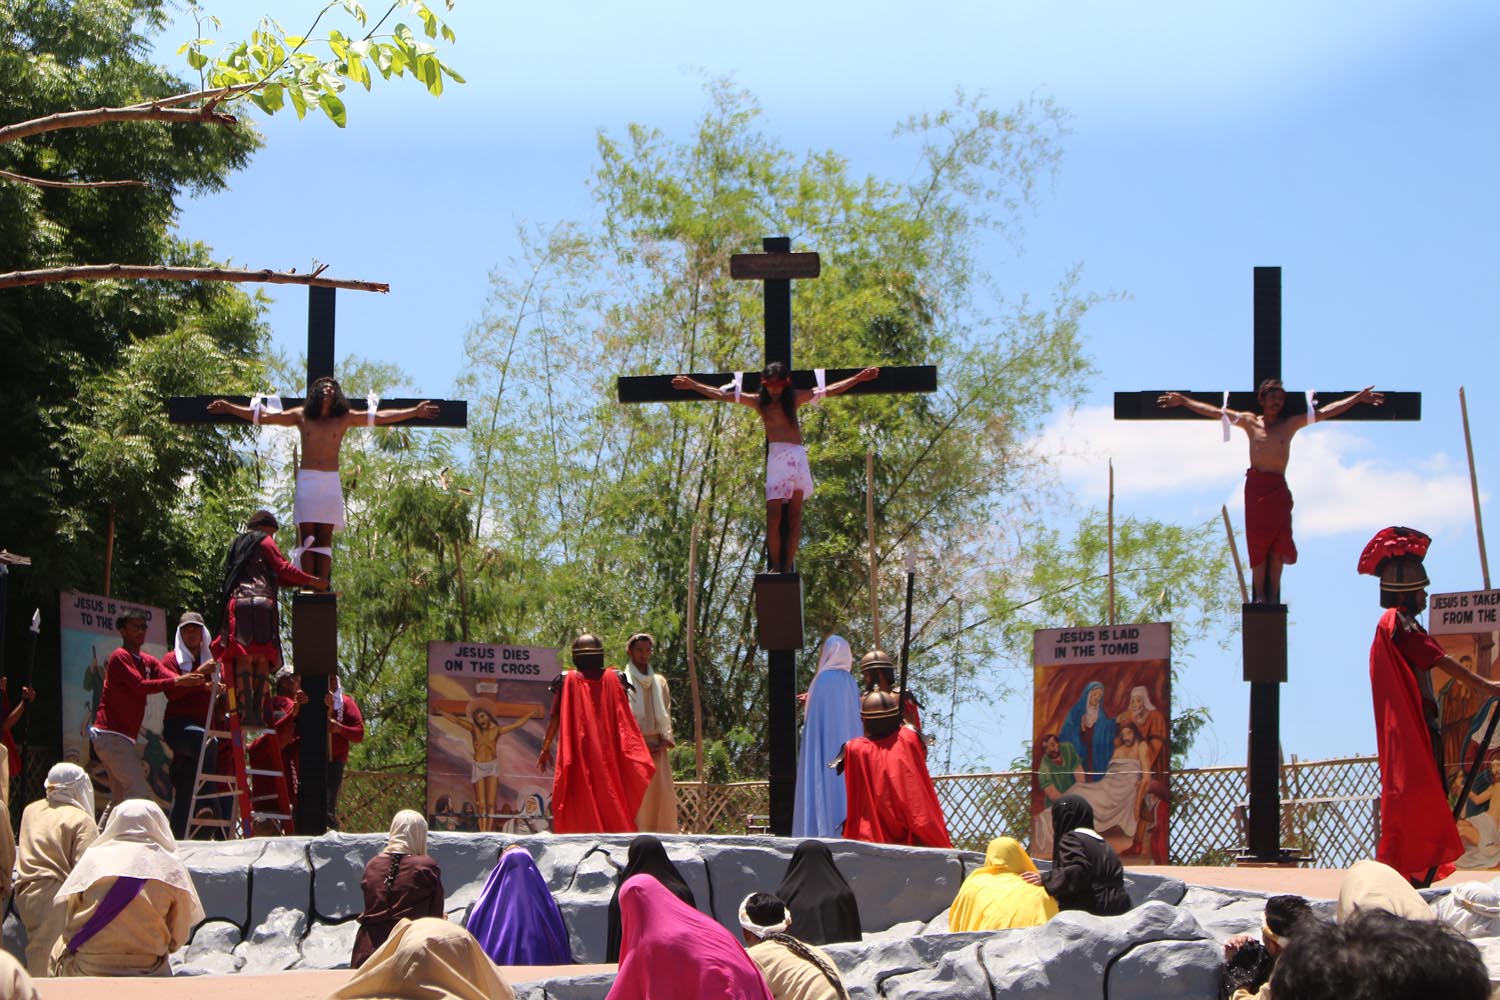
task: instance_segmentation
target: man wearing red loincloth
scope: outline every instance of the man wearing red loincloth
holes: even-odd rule
[[[1361,403],[1383,404],[1383,395],[1368,387],[1353,395],[1291,418],[1283,417],[1286,395],[1280,379],[1265,379],[1256,391],[1263,413],[1257,414],[1216,407],[1176,392],[1168,392],[1157,398],[1159,407],[1185,407],[1196,413],[1226,421],[1225,441],[1230,423],[1242,427],[1249,439],[1250,463],[1245,486],[1246,537],[1253,582],[1253,602],[1279,605],[1282,566],[1295,563],[1297,556],[1291,525],[1292,496],[1285,480],[1291,440],[1297,431],[1315,421],[1332,418]]]

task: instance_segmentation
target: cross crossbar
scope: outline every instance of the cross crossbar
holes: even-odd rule
[[[879,376],[872,381],[858,384],[846,391],[845,395],[912,393],[929,393],[937,390],[937,370],[935,366],[881,367]],[[672,387],[673,374],[617,377],[617,401],[622,403],[677,402],[706,401],[701,397]],[[691,378],[709,385],[720,386],[731,382],[735,373],[692,373]],[[816,385],[812,370],[794,370],[791,374],[792,384],[799,389],[811,389]],[[753,396],[760,389],[760,372],[743,372],[742,392]],[[832,368],[825,370],[826,383],[832,383],[857,374],[861,368]]]
[[[1156,401],[1162,391],[1120,391],[1114,393],[1114,418],[1118,420],[1194,420],[1202,422],[1205,418],[1184,408],[1161,408]],[[1383,391],[1384,405],[1360,404],[1334,418],[1339,421],[1416,421],[1421,419],[1421,393]],[[1260,406],[1254,391],[1230,391],[1228,407],[1232,410],[1259,412]],[[1288,417],[1302,416],[1307,411],[1305,394],[1288,389],[1283,414]],[[1223,402],[1223,392],[1193,391],[1181,394],[1218,408]],[[1360,390],[1318,391],[1316,397],[1318,404],[1352,396]]]
[[[215,414],[207,412],[207,404],[214,399],[224,399],[239,406],[250,406],[251,396],[217,396],[216,395],[170,397],[167,401],[167,413],[171,422],[186,424],[245,424],[243,420],[230,414]],[[412,426],[420,428],[461,428],[467,426],[467,400],[431,400],[441,410],[436,418],[410,422],[399,426]],[[415,406],[425,400],[402,398],[383,398],[379,401],[382,408],[403,409]],[[287,410],[303,405],[304,399],[297,397],[281,397],[282,407]],[[367,413],[367,404],[363,398],[350,399],[351,410],[356,413]]]

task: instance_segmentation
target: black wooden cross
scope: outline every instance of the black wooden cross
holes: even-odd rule
[[[308,709],[298,713],[299,759],[299,787],[296,805],[296,826],[298,834],[317,835],[326,831],[328,748],[327,714],[323,704],[330,689],[328,678],[337,668],[336,593],[298,593],[293,596],[293,632],[294,664],[308,698]],[[307,383],[310,387],[317,378],[333,375],[335,339],[335,289],[321,287],[309,287]],[[248,396],[192,396],[167,399],[169,420],[174,423],[244,423],[233,415],[208,413],[207,403],[222,398],[242,406],[251,404]],[[467,426],[467,402],[462,400],[431,400],[440,407],[437,418],[411,421],[408,426],[458,428]],[[423,400],[402,398],[381,400],[382,407],[411,408]],[[304,404],[303,398],[281,397],[285,410]],[[351,409],[364,413],[368,406],[364,400],[351,400]]]
[[[1274,864],[1296,860],[1294,854],[1280,848],[1279,743],[1279,684],[1286,679],[1286,605],[1248,604],[1244,606],[1242,641],[1245,679],[1250,682],[1249,819],[1245,863]],[[1254,268],[1254,296],[1252,389],[1229,392],[1229,409],[1255,412],[1260,409],[1254,388],[1269,378],[1281,377],[1281,271],[1279,267]],[[1204,420],[1186,408],[1161,408],[1157,401],[1162,391],[1115,392],[1115,418],[1119,420]],[[1421,393],[1384,391],[1384,405],[1358,404],[1335,419],[1363,421],[1420,420]],[[1303,393],[1288,391],[1283,413],[1290,418],[1308,412]],[[1189,392],[1185,395],[1218,408],[1223,402],[1223,392]],[[1354,395],[1356,391],[1317,392],[1316,399],[1328,402]]]
[[[758,644],[767,650],[769,674],[769,718],[768,733],[771,833],[782,836],[790,835],[794,810],[796,774],[796,685],[795,652],[802,647],[800,579],[797,574],[765,574],[757,576]],[[763,238],[763,253],[737,254],[731,257],[731,277],[738,280],[761,280],[764,284],[764,337],[765,365],[780,362],[792,367],[791,280],[818,277],[821,262],[817,253],[791,253],[788,237]],[[849,388],[848,394],[882,394],[936,391],[936,366],[881,367],[878,378]],[[622,403],[705,401],[702,397],[672,388],[673,375],[622,376],[617,379],[617,400]],[[692,373],[694,379],[715,387],[731,381],[735,373]],[[813,370],[793,370],[791,376],[794,387],[808,390],[816,384]],[[759,372],[744,372],[741,392],[759,392]],[[859,372],[860,368],[829,369],[824,374],[829,384]]]

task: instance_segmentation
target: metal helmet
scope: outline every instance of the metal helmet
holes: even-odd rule
[[[861,700],[860,713],[866,737],[873,739],[879,739],[890,735],[898,730],[902,724],[900,700],[897,695],[890,692],[874,691],[864,695]]]
[[[1394,526],[1383,529],[1374,536],[1363,551],[1358,566],[1359,573],[1377,576],[1381,582],[1381,607],[1404,607],[1409,603],[1410,595],[1427,588],[1431,584],[1422,561],[1431,543],[1430,537],[1416,529]]]
[[[590,633],[585,632],[579,635],[574,641],[571,648],[571,658],[575,667],[586,669],[602,669],[604,665],[604,647],[600,638]]]

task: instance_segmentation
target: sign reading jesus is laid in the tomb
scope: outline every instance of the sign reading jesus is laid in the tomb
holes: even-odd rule
[[[1169,744],[1171,624],[1148,623],[1035,630],[1034,641],[1032,832],[1030,850],[1033,856],[1052,857],[1054,842],[1050,813],[1052,803],[1066,794],[1088,801],[1094,813],[1093,827],[1129,864],[1169,863],[1170,748]]]
[[[1142,660],[1170,659],[1170,625],[1156,623],[1073,628],[1043,629],[1034,631],[1034,666],[1076,663],[1101,663]]]

